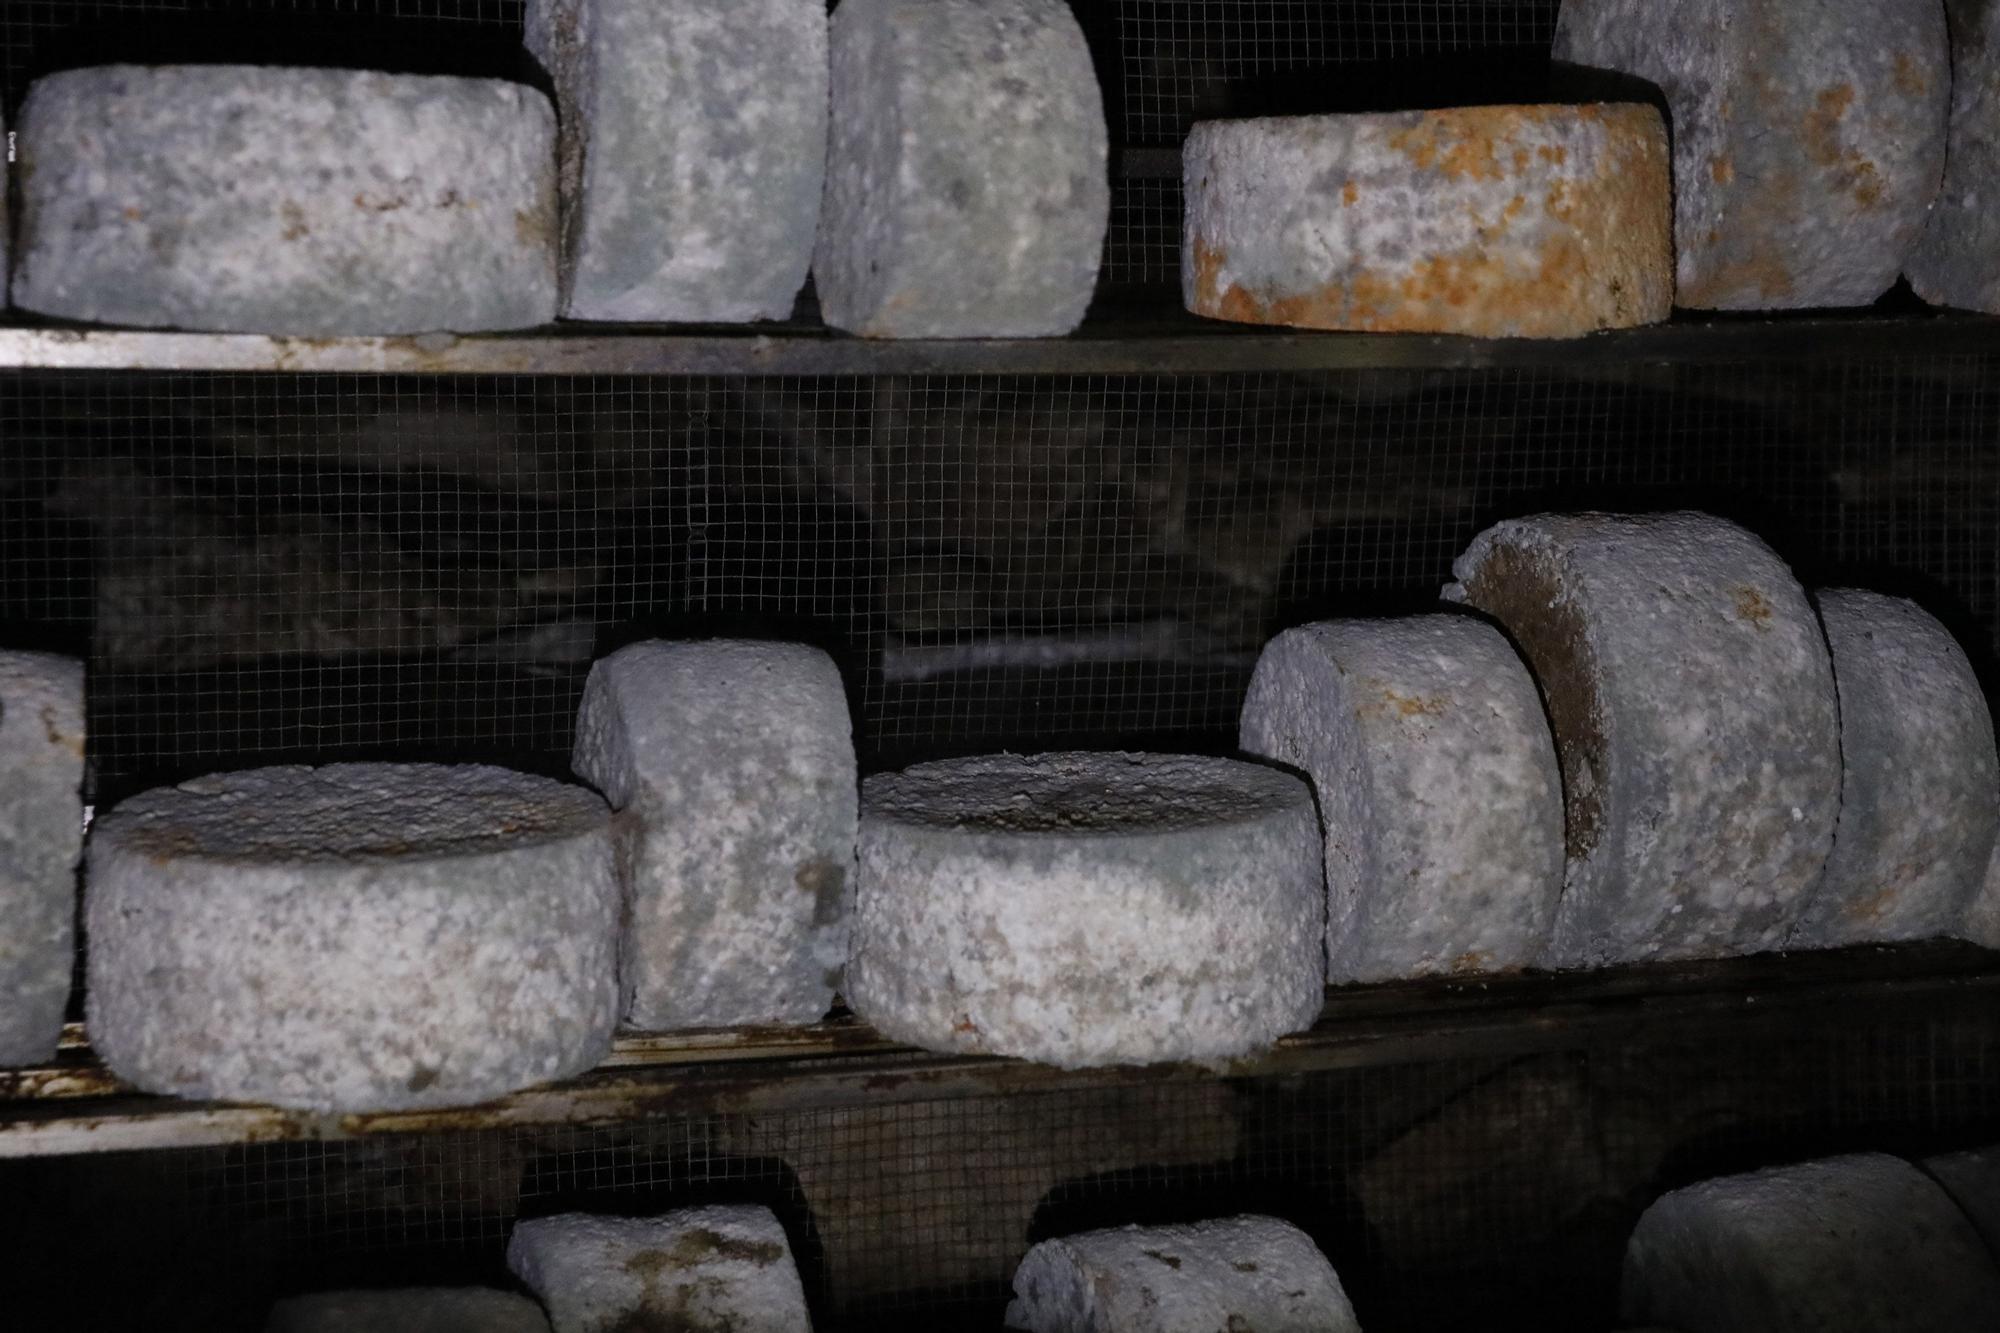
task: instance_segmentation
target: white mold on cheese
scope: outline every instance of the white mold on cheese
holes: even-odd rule
[[[363,1112],[472,1104],[590,1068],[608,1051],[616,1020],[618,899],[610,811],[587,789],[485,766],[352,764],[315,768],[281,767],[218,775],[134,796],[96,820],[88,851],[88,1024],[93,1045],[118,1075],[150,1092],[340,1112]]]
[[[1549,960],[1563,966],[1745,954],[1782,947],[1821,874],[1832,840],[1842,782],[1837,707],[1826,645],[1813,610],[1788,568],[1759,540],[1734,524],[1700,513],[1544,515],[1504,522],[1479,535],[1453,567],[1459,580],[1445,594],[1496,616],[1523,653],[1545,698],[1564,777],[1568,862]]]
[[[1892,286],[1923,229],[1943,173],[1951,64],[1943,6],[1936,0],[1831,0],[1813,5],[1784,0],[1562,0],[1553,48],[1556,61],[1646,80],[1663,94],[1673,129],[1677,305],[1694,308],[1751,310],[1869,305]]]
[[[470,1287],[454,1288],[363,1289],[317,1293],[277,1301],[266,1325],[266,1333],[551,1333],[547,1319],[535,1302],[515,1293]]]
[[[816,1021],[829,1010],[848,949],[858,797],[856,762],[842,680],[832,660],[815,648],[787,643],[715,640],[641,643],[620,650],[592,667],[579,716],[572,765],[623,813],[627,910],[622,952],[627,1022],[650,1029]]]
[[[1945,0],[1944,8],[1950,35],[1951,108],[1943,182],[1920,236],[1904,267],[1914,293],[1933,304],[2000,314],[2000,214],[1993,206],[2000,193],[2000,10],[1988,0]],[[1941,78],[1942,68],[1927,75]]]
[[[1875,1153],[1830,1159],[1701,1182],[1661,1197],[1644,1213],[1627,1245],[1620,1299],[1625,1319],[1711,1333],[1876,1333],[1890,1329],[1922,1329],[1929,1333],[1988,1332],[2000,1303],[2000,1271],[1961,1211],[1937,1184],[1905,1161]]]
[[[1488,336],[1561,337],[1664,320],[1672,306],[1671,190],[1667,133],[1655,109],[1638,105],[1508,105],[1437,110],[1210,122],[1196,125],[1184,149],[1183,297],[1188,310],[1239,322],[1382,332],[1420,331]]]
[[[85,688],[83,664],[70,658],[27,652],[0,652],[0,1066],[46,1061],[56,1053],[73,976],[76,872],[83,841],[83,784],[85,758]]]
[[[66,71],[36,81],[23,104],[19,126],[20,241],[12,289],[14,304],[39,313],[100,323],[314,336],[483,331],[544,324],[557,313],[555,120],[546,98],[532,88],[509,82],[326,69],[118,65]]]
[[[1274,769],[1217,758],[1082,752],[1033,756],[991,755],[926,764],[870,779],[863,787],[856,935],[845,997],[884,1036],[933,1049],[1013,1055],[1065,1067],[1185,1060],[1220,1061],[1253,1052],[1313,1022],[1322,1001],[1325,901],[1318,825],[1307,785]]]
[[[652,1329],[723,1333],[810,1333],[811,1326],[800,1278],[783,1229],[770,1210],[757,1206],[704,1206],[653,1217],[626,1218],[572,1213],[520,1221],[506,1249],[508,1265],[545,1304],[554,1333],[619,1333]]]
[[[1984,694],[1965,654],[1942,625],[1910,601],[1857,590],[1828,590],[1816,598],[1830,649],[1840,711],[1844,782],[1834,841],[1825,871],[1790,939],[1796,947],[1829,947],[1853,943],[1926,939],[1952,934],[1981,887],[2000,826],[2000,762],[1996,761],[1994,730]]]
[[[1253,1329],[1261,1333],[1360,1333],[1353,1309],[1331,1264],[1302,1231],[1276,1218],[1248,1215],[1191,1224],[1106,1229],[1044,1241],[1032,1248],[1016,1270],[1007,1327],[1033,1333],[1211,1333],[1215,1330]]]
[[[1064,334],[1077,327],[1091,298],[1108,221],[1107,132],[1099,89],[1081,29],[1063,0],[842,0],[831,21],[831,120],[826,189],[812,270],[826,322],[864,336],[890,338],[1036,337]]]
[[[526,11],[527,45],[554,79],[561,113],[564,315],[575,319],[720,322],[788,317],[810,264],[823,184],[828,104],[827,14],[823,0],[531,0]]]
[[[1535,683],[1513,648],[1494,627],[1470,615],[1434,615],[1400,620],[1324,622],[1286,631],[1264,648],[1244,704],[1239,737],[1244,750],[1305,771],[1315,788],[1325,833],[1329,912],[1327,973],[1333,983],[1517,968],[1539,961],[1550,938],[1563,877],[1563,806],[1558,762]]]

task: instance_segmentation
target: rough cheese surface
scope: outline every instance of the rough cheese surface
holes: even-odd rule
[[[1893,285],[1923,227],[1943,173],[1951,64],[1943,10],[1937,0],[1838,0],[1812,5],[1785,0],[1563,0],[1553,49],[1557,61],[1644,79],[1663,92],[1673,126],[1678,305],[1741,310],[1867,305]]]
[[[479,1288],[413,1288],[324,1292],[277,1301],[266,1325],[266,1333],[550,1333],[548,1321],[536,1303],[515,1293]]]
[[[2000,1144],[1982,1149],[1933,1157],[1923,1162],[1923,1168],[1955,1201],[1995,1256],[2000,1260]]]
[[[628,1023],[651,1029],[816,1021],[829,1011],[848,949],[858,798],[856,762],[842,678],[827,654],[803,645],[733,640],[638,643],[593,666],[580,711],[572,767],[622,811],[628,901],[622,954]]]
[[[1496,616],[1525,656],[1545,697],[1564,776],[1568,860],[1549,961],[1566,966],[1752,953],[1782,947],[1820,877],[1831,843],[1842,779],[1835,686],[1818,620],[1789,569],[1758,538],[1724,520],[1697,513],[1632,516],[1587,513],[1508,520],[1479,535],[1453,566],[1459,580],[1445,594]]]
[[[812,269],[826,322],[863,336],[891,338],[1033,337],[1065,334],[1078,325],[1091,298],[1108,221],[1107,132],[1099,89],[1082,32],[1063,0],[842,0],[831,23],[831,119],[826,188]]]
[[[728,322],[789,317],[810,262],[823,185],[828,101],[827,15],[822,0],[740,0],[720,5],[697,0],[530,0],[526,12],[527,46],[554,78],[561,110],[564,314],[575,319]]]
[[[1944,175],[1939,194],[1904,270],[1915,293],[1932,304],[2000,314],[2000,216],[1994,205],[2000,201],[2000,11],[1986,0],[1944,0],[1951,45],[1951,106]]]
[[[83,841],[83,783],[85,751],[85,688],[83,664],[72,659],[39,653],[0,652],[0,1065],[18,1065],[50,1059],[57,1050],[74,969],[75,876]]]
[[[1956,936],[1991,949],[2000,950],[2000,843],[1997,843],[1984,871],[1980,886],[1975,892],[1963,918],[1951,933]]]
[[[863,787],[856,936],[845,995],[857,1011],[887,1037],[932,1049],[1013,1055],[1065,1067],[1185,1060],[1218,1061],[1250,1053],[1313,1022],[1322,1001],[1325,906],[1318,824],[1307,785],[1274,769],[1224,759],[1078,751],[1035,756],[991,755],[932,763],[872,778]]]
[[[507,1264],[543,1301],[554,1333],[619,1333],[655,1329],[687,1333],[810,1333],[810,1322],[800,1278],[783,1229],[770,1210],[757,1206],[706,1206],[640,1219],[570,1213],[518,1223],[507,1248]]]
[[[495,330],[543,324],[556,315],[555,119],[546,99],[532,88],[507,82],[324,69],[121,65],[68,71],[41,79],[30,89],[19,120],[21,239],[12,291],[15,304],[48,315],[103,323],[316,336]]]
[[[1875,1333],[1890,1329],[1922,1329],[1929,1333],[1970,1333],[1991,1328],[2000,1303],[2000,1271],[1961,1211],[1936,1183],[1908,1163],[1881,1154],[1830,1159],[1703,1182],[1663,1196],[1644,1213],[1627,1245],[1620,1298],[1626,1320],[1713,1333]]]
[[[1314,786],[1325,834],[1328,899],[1327,974],[1333,983],[1517,968],[1540,961],[1549,940],[1563,881],[1563,805],[1557,757],[1534,681],[1505,636],[1472,615],[1437,615],[1398,620],[1324,622],[1286,631],[1264,648],[1243,706],[1239,741],[1245,750],[1306,772]]]
[[[1664,320],[1672,306],[1669,156],[1666,129],[1653,108],[1633,105],[1528,105],[1213,122],[1196,125],[1184,149],[1183,295],[1187,308],[1200,315],[1242,322],[1347,330],[1440,332],[1488,336],[1561,337]]]
[[[593,1067],[608,1050],[616,1019],[616,941],[619,907],[610,816],[599,797],[579,787],[487,766],[355,764],[261,769],[210,777],[131,797],[94,823],[88,856],[89,1028],[93,1044],[119,1076],[150,1092],[323,1110],[363,1112],[470,1104]]]
[[[1860,942],[1926,939],[1952,934],[1981,888],[2000,825],[2000,763],[1996,763],[1994,731],[1983,691],[1962,650],[1940,623],[1908,600],[1857,590],[1828,590],[1817,597],[1829,645],[1841,717],[1843,787],[1833,846],[1821,881],[1791,937],[1795,947],[1829,947]]]
[[[1031,1249],[1016,1271],[1006,1326],[1031,1333],[1198,1333],[1242,1329],[1266,1333],[1360,1333],[1353,1309],[1331,1264],[1302,1231],[1278,1218],[1247,1215],[1190,1224],[1107,1229],[1044,1241]]]

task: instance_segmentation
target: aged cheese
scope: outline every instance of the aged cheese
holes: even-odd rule
[[[1987,0],[1944,0],[1951,44],[1951,111],[1942,187],[1904,269],[1915,293],[1931,303],[2000,314],[2000,218],[1993,204],[2000,198],[2000,11]]]
[[[117,1074],[145,1090],[188,1097],[264,1102],[323,1111],[372,1111],[471,1104],[592,1067],[608,1050],[616,1019],[616,939],[619,908],[610,813],[592,792],[546,779],[483,766],[350,764],[315,768],[278,767],[219,775],[130,797],[93,825],[88,856],[88,1023],[93,1045]]]
[[[1992,1252],[2000,1257],[2000,1144],[1982,1149],[1933,1157],[1922,1164],[1925,1171],[1938,1182],[1957,1204]]]
[[[1667,1194],[1645,1211],[1627,1245],[1620,1298],[1626,1320],[1712,1333],[1877,1333],[1890,1329],[1923,1329],[1927,1333],[1990,1333],[2000,1302],[2000,1273],[1974,1230],[1943,1190],[1913,1166],[1892,1157],[1872,1154],[1836,1158],[1708,1181]]]
[[[2000,825],[2000,786],[1993,727],[1983,692],[1963,652],[1945,628],[1910,601],[1857,590],[1830,590],[1817,596],[1838,692],[1844,777],[1834,840],[1824,875],[1790,938],[1795,947],[1827,947],[1860,942],[1924,939],[1952,934],[1980,889]]]
[[[1271,1217],[1248,1215],[1191,1224],[1107,1229],[1044,1241],[1031,1249],[1016,1271],[1006,1325],[1032,1333],[1203,1333],[1240,1329],[1269,1333],[1359,1333],[1360,1327],[1334,1268],[1307,1235],[1288,1223]]]
[[[827,185],[813,265],[817,292],[827,323],[865,336],[891,338],[1031,337],[1066,334],[1079,323],[1092,294],[1108,220],[1107,133],[1098,86],[1082,32],[1063,0],[842,0],[831,26],[832,103]]]
[[[705,1206],[652,1217],[627,1218],[573,1213],[520,1221],[507,1245],[507,1264],[544,1303],[554,1333],[630,1333],[635,1330],[714,1330],[718,1333],[810,1333],[811,1326],[800,1279],[784,1230],[770,1210],[757,1206]]]
[[[1980,886],[1975,892],[1962,919],[1950,934],[1991,949],[2000,950],[2000,843],[1996,845],[1983,873]]]
[[[45,314],[95,322],[295,335],[387,334],[503,329],[546,323],[556,312],[555,118],[542,94],[516,83],[325,69],[120,65],[58,73],[35,82],[22,109],[18,133],[21,237],[13,286],[14,304]]]
[[[561,110],[564,314],[576,319],[725,322],[789,316],[810,262],[823,182],[828,95],[826,6],[819,0],[741,0],[719,5],[698,0],[530,0],[526,10],[527,45],[553,77]]]
[[[856,935],[845,998],[886,1037],[933,1049],[1013,1055],[1067,1067],[1183,1060],[1216,1061],[1252,1052],[1314,1021],[1322,1000],[1325,905],[1318,824],[1307,785],[1276,770],[1225,759],[1088,752],[1033,756],[991,755],[926,764],[870,779],[863,787]]]
[[[83,782],[85,745],[84,674],[82,664],[72,659],[28,652],[0,652],[0,1065],[17,1065],[49,1059],[56,1053],[74,969],[75,873],[83,842]]]
[[[1563,966],[1750,953],[1782,946],[1820,876],[1831,842],[1842,783],[1837,707],[1825,640],[1804,593],[1782,561],[1750,533],[1706,514],[1544,515],[1501,523],[1478,537],[1453,566],[1459,582],[1445,593],[1496,617],[1521,649],[1543,690],[1564,775],[1568,861],[1549,959]]]
[[[1764,309],[1868,305],[1893,285],[1923,226],[1943,173],[1950,64],[1943,10],[1937,0],[1838,0],[1831,4],[1802,4],[1792,0],[1563,0],[1553,48],[1557,61],[1644,79],[1662,90],[1673,127],[1678,305],[1697,308]]]
[[[1663,320],[1672,306],[1668,143],[1658,112],[1638,105],[1530,105],[1216,122],[1197,124],[1184,149],[1183,295],[1188,308],[1201,315],[1243,322],[1348,330],[1441,332],[1493,336],[1560,337]]]
[[[412,1288],[408,1289],[354,1290],[319,1293],[277,1301],[266,1327],[266,1333],[550,1333],[548,1321],[536,1303],[515,1293],[479,1288]]]
[[[1325,835],[1328,899],[1327,974],[1333,983],[1514,968],[1539,961],[1550,937],[1563,877],[1563,805],[1557,759],[1535,683],[1505,637],[1471,615],[1434,615],[1401,620],[1325,622],[1286,631],[1265,647],[1243,707],[1240,737],[1244,750],[1304,771],[1314,784]]]
[[[815,1021],[829,1010],[847,952],[858,798],[856,762],[842,680],[833,662],[817,649],[795,644],[720,640],[636,643],[595,664],[585,688],[572,766],[625,814],[627,906],[622,953],[627,1021],[650,1029]]]

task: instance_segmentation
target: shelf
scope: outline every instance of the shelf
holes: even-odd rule
[[[1967,945],[1941,943],[1624,968],[1589,974],[1526,974],[1332,989],[1318,1024],[1257,1057],[1214,1070],[1178,1065],[1065,1072],[1016,1060],[930,1054],[891,1044],[852,1019],[799,1028],[622,1035],[606,1063],[583,1077],[533,1088],[481,1106],[441,1111],[333,1116],[146,1096],[123,1085],[97,1062],[73,1025],[55,1062],[43,1067],[0,1071],[0,1158],[538,1126],[614,1123],[669,1113],[761,1113],[1201,1079],[1276,1076],[1467,1057],[1526,1054],[1653,1038],[1713,1039],[1809,1012],[1820,1018],[1847,1008],[1876,1021],[1905,1007],[1918,1019],[1946,1000],[1989,1005],[2000,1000],[2000,955]]]
[[[1669,324],[1565,340],[1488,340],[1449,336],[1296,332],[1218,323],[1155,308],[1152,312],[1095,314],[1075,336],[1058,339],[869,341],[801,322],[743,327],[576,326],[501,335],[307,338],[21,326],[0,329],[0,369],[411,374],[689,375],[1094,374],[1395,369],[1568,368],[1702,362],[1816,360],[1846,356],[1942,354],[2000,350],[2000,318],[1931,311],[1763,316],[1685,316]]]

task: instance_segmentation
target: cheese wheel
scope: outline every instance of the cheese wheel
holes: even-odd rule
[[[117,1074],[144,1090],[187,1097],[263,1102],[330,1113],[467,1105],[590,1068],[607,1053],[615,1024],[618,902],[610,812],[592,792],[546,779],[485,766],[354,764],[269,768],[209,777],[131,797],[94,823],[88,852],[88,1025],[94,1047]]]
[[[1566,966],[1749,953],[1782,947],[1822,872],[1838,812],[1841,770],[1837,707],[1827,648],[1811,606],[1787,567],[1751,533],[1711,515],[1682,513],[1651,516],[1545,515],[1504,522],[1478,536],[1453,567],[1459,581],[1445,593],[1497,617],[1526,658],[1546,701],[1564,777],[1568,861],[1549,959]]]
[[[819,0],[737,0],[721,6],[700,0],[529,0],[526,11],[526,43],[554,79],[561,114],[563,314],[575,319],[726,322],[789,317],[809,266],[823,183],[828,95],[826,6]]]
[[[1904,267],[1914,293],[1930,303],[2000,314],[2000,220],[1992,204],[2000,194],[2000,12],[1987,0],[1944,0],[1951,45],[1951,105],[1944,174],[1937,200]]]
[[[622,813],[627,906],[621,953],[627,1022],[648,1029],[813,1022],[831,1006],[848,946],[858,797],[855,755],[841,676],[827,655],[806,645],[717,640],[636,643],[595,664],[586,683],[572,765]]]
[[[40,79],[29,91],[19,122],[20,242],[12,288],[15,305],[75,320],[190,329],[319,336],[506,329],[547,323],[557,313],[555,117],[541,93],[514,83],[327,69],[120,65],[68,71]]]
[[[1329,914],[1327,961],[1330,982],[1512,969],[1540,961],[1553,927],[1564,865],[1562,793],[1557,759],[1535,683],[1510,644],[1495,628],[1469,615],[1434,615],[1401,620],[1324,622],[1287,631],[1266,645],[1243,706],[1240,736],[1244,750],[1304,771],[1313,783],[1324,828]]]
[[[1925,223],[1943,172],[1951,63],[1939,0],[1680,0],[1562,0],[1553,48],[1556,61],[1646,80],[1662,92],[1673,128],[1677,305],[1694,308],[1744,310],[1867,305],[1893,285]]]
[[[1107,132],[1100,93],[1082,31],[1063,0],[842,0],[831,20],[831,117],[826,189],[812,270],[826,322],[863,336],[889,338],[1033,337],[1065,334],[1078,325],[1091,298],[1108,221]]]
[[[1218,1061],[1253,1052],[1313,1021],[1323,1000],[1325,906],[1318,827],[1307,785],[1273,769],[1217,758],[1085,752],[1032,756],[990,755],[921,765],[864,783],[855,946],[845,995],[857,1012],[886,1036],[930,1049],[1012,1055],[1065,1067],[1185,1060]]]
[[[1642,1215],[1627,1245],[1620,1298],[1625,1319],[1706,1333],[1873,1333],[1892,1328],[1958,1333],[1990,1330],[2000,1303],[2000,1271],[1967,1220],[1939,1186],[1910,1164],[1878,1153],[1812,1162],[1702,1182],[1663,1196]]]
[[[1564,337],[1663,320],[1671,310],[1670,184],[1666,130],[1653,108],[1635,105],[1530,105],[1215,122],[1196,125],[1184,149],[1183,295],[1188,310],[1217,319],[1329,329],[1455,333],[1495,337]]]
[[[56,1054],[74,971],[75,873],[82,849],[85,742],[85,688],[83,664],[68,658],[28,652],[0,652],[0,1064],[15,1065],[47,1060]]]
[[[647,1329],[726,1330],[730,1333],[810,1333],[811,1326],[801,1281],[783,1228],[768,1208],[744,1205],[717,1205],[686,1209],[654,1217],[614,1217],[572,1213],[518,1222],[507,1248],[508,1267],[543,1301],[554,1333],[623,1333]]]
[[[1825,871],[1790,939],[1795,947],[1828,947],[1861,942],[1926,939],[1951,934],[1980,890],[2000,826],[2000,763],[1996,762],[1994,732],[1984,694],[1962,650],[1944,627],[1912,602],[1855,589],[1820,592],[1818,603],[1830,650],[1840,709],[1843,785],[1834,841]]]

